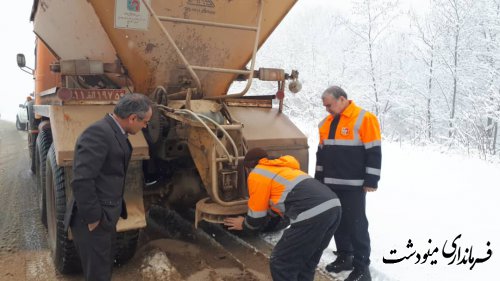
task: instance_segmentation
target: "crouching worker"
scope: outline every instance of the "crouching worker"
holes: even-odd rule
[[[259,148],[253,148],[246,154],[243,164],[246,169],[252,169],[248,177],[248,188],[249,196],[247,217],[226,218],[224,224],[231,230],[258,230],[266,220],[267,212],[269,208],[281,215],[290,219],[291,226],[284,231],[283,235],[271,254],[270,263],[271,274],[274,281],[314,280],[315,270],[323,251],[328,245],[340,221],[341,213],[340,202],[335,193],[326,186],[302,171],[297,160],[293,157],[288,155],[275,159],[270,159],[265,151]]]

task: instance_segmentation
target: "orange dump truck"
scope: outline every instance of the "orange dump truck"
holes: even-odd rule
[[[298,72],[272,68],[254,69],[257,51],[297,1],[293,0],[111,0],[34,0],[31,18],[36,36],[35,101],[29,108],[29,140],[32,169],[36,174],[42,222],[47,226],[49,244],[57,270],[64,273],[75,271],[79,262],[69,233],[64,231],[63,219],[67,203],[71,196],[72,163],[76,139],[86,127],[111,112],[116,101],[126,93],[134,92],[146,95],[154,101],[154,114],[149,127],[140,134],[130,137],[133,153],[126,180],[125,197],[129,219],[118,221],[117,260],[123,262],[134,254],[140,229],[146,226],[145,214],[152,203],[170,208],[193,208],[196,214],[195,224],[202,220],[219,224],[225,216],[246,213],[247,194],[241,161],[247,149],[258,146],[267,149],[271,155],[291,154],[297,157],[305,170],[308,165],[307,139],[281,111],[285,89],[295,92],[299,91]],[[276,95],[247,94],[254,78],[276,84]],[[234,80],[246,84],[240,92],[228,92]],[[25,67],[24,55],[18,54],[18,66]]]

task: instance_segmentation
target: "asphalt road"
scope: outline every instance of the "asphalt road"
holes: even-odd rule
[[[70,276],[62,276],[55,272],[46,240],[47,233],[40,221],[35,190],[35,177],[31,172],[29,168],[30,159],[28,154],[27,141],[27,131],[16,131],[15,124],[0,119],[0,280],[4,281],[17,280],[84,280],[80,275]],[[113,280],[144,280],[140,275],[142,261],[135,258],[130,263],[114,271]]]

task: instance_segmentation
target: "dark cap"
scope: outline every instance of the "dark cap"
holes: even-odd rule
[[[267,158],[268,156],[267,152],[264,150],[260,148],[253,148],[248,151],[243,161],[243,165],[248,168],[253,168],[257,165],[259,160],[263,158]]]

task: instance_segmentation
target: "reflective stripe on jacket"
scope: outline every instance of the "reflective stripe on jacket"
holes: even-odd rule
[[[258,228],[264,223],[268,211],[271,209],[282,216],[286,216],[290,218],[291,222],[295,223],[306,220],[336,206],[340,206],[337,196],[327,187],[300,170],[299,163],[294,157],[288,155],[275,159],[262,158],[258,164],[250,173],[248,179],[248,190],[249,194],[248,207],[248,212],[244,224],[246,228],[254,229]]]
[[[335,117],[330,115],[323,120],[319,125],[319,129],[320,141],[317,154],[317,161],[315,178],[319,180],[330,187],[334,190],[354,190],[364,186],[377,188],[381,170],[381,136],[379,123],[375,115],[362,109],[350,101],[349,106],[339,115]]]

